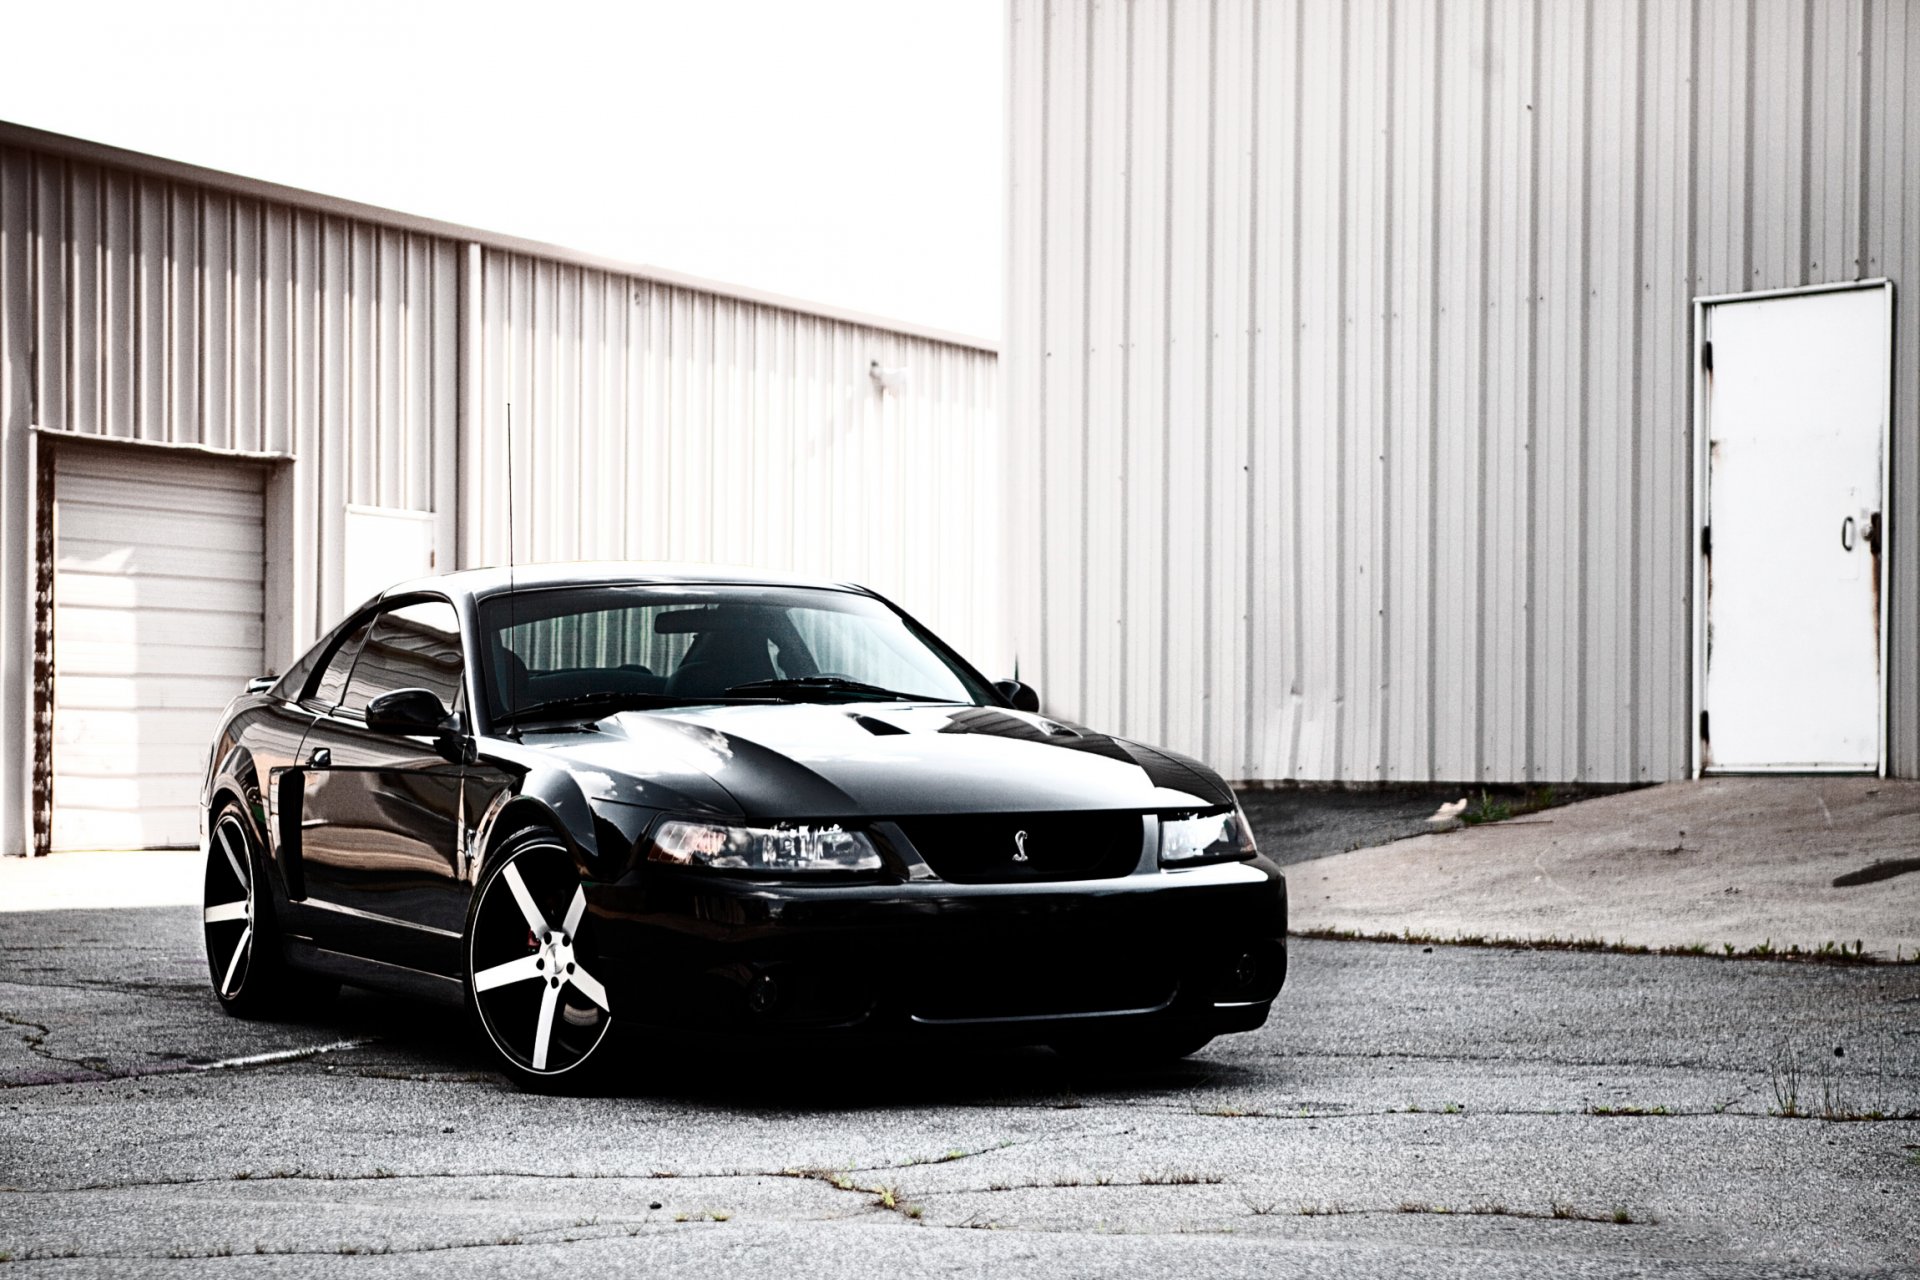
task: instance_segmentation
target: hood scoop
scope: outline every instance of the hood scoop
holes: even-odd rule
[[[857,724],[871,734],[878,736],[887,736],[905,734],[910,731],[896,724],[867,715],[856,713],[849,717]]]

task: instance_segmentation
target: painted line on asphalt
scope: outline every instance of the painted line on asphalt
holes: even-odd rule
[[[377,1037],[342,1040],[319,1046],[272,1051],[219,1060],[211,1063],[188,1064],[191,1070],[210,1071],[253,1067],[302,1060],[326,1054],[365,1047],[377,1043]]]
[[[378,1036],[337,1041],[321,1045],[271,1051],[206,1062],[177,1061],[117,1067],[106,1065],[93,1067],[80,1063],[72,1063],[73,1070],[23,1073],[0,1079],[0,1089],[40,1087],[58,1084],[86,1084],[169,1075],[246,1069],[304,1060],[328,1054],[365,1047],[378,1043]]]

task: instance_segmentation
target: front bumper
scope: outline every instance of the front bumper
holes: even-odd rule
[[[620,880],[589,885],[593,940],[623,1022],[722,1033],[854,1032],[1039,1043],[1098,1028],[1220,1033],[1260,1027],[1285,979],[1286,885],[1277,868],[1258,860],[1073,883],[965,886],[942,882],[824,885],[757,882],[704,872],[642,866]]]

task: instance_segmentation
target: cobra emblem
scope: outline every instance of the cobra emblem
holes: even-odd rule
[[[1026,851],[1026,844],[1028,837],[1028,832],[1024,830],[1016,831],[1014,838],[1016,849],[1012,860],[1016,862],[1029,862],[1029,856]]]

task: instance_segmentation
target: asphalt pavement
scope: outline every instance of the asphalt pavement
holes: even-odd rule
[[[1314,786],[1239,790],[1237,794],[1264,855],[1283,866],[1358,849],[1384,845],[1433,830],[1428,820],[1440,805],[1458,799],[1461,789],[1423,785],[1402,787],[1339,788]]]
[[[1920,969],[1297,940],[1289,984],[1267,1029],[1219,1041],[1180,1067],[1129,1074],[1080,1070],[1044,1050],[932,1055],[880,1053],[854,1043],[805,1053],[634,1044],[632,1084],[614,1096],[574,1099],[520,1095],[487,1069],[457,1014],[356,992],[301,1024],[240,1023],[214,1005],[191,907],[0,914],[0,1251],[19,1275],[331,1275],[652,1273],[742,1276],[1033,1275],[1813,1276],[1920,1273],[1920,1118],[1920,1074]]]

